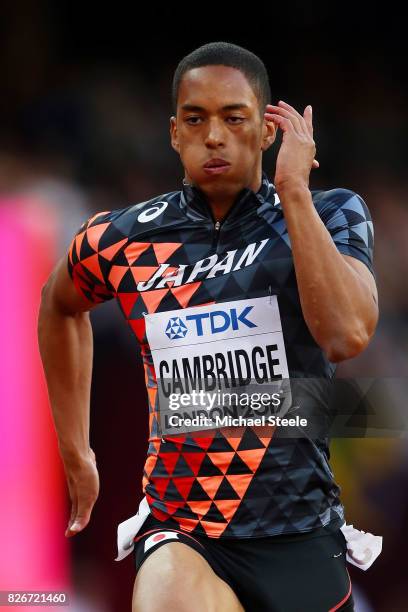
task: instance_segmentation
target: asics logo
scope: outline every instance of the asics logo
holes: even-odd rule
[[[145,210],[138,215],[137,220],[141,223],[145,223],[149,222],[153,220],[162,214],[168,206],[168,202],[164,201],[159,201],[149,208]]]

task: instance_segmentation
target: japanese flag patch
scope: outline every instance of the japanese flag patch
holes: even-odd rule
[[[178,540],[178,533],[171,531],[160,531],[153,534],[146,539],[144,545],[144,552],[146,553],[149,549],[158,544],[166,540]]]

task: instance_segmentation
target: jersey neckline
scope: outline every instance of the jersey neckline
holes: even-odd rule
[[[222,221],[223,225],[227,220],[230,221],[238,216],[245,210],[246,213],[249,209],[255,209],[266,202],[270,202],[273,206],[278,205],[275,198],[276,190],[273,184],[269,180],[267,175],[263,170],[261,185],[259,190],[255,192],[249,188],[242,189],[238,194],[233,204],[227,214]],[[212,210],[204,193],[199,188],[192,184],[186,183],[183,179],[180,203],[180,207],[185,211],[186,215],[194,220],[208,220],[214,223],[216,222]]]

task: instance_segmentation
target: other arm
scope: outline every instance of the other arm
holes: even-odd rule
[[[46,378],[52,413],[58,439],[59,448],[64,467],[71,500],[71,514],[65,535],[69,537],[82,530],[88,524],[92,510],[99,493],[99,479],[94,453],[89,444],[90,398],[93,354],[93,338],[89,310],[102,301],[100,289],[99,294],[95,299],[89,299],[77,289],[67,269],[67,260],[64,256],[56,266],[42,290],[41,301],[38,322],[38,336],[40,351]],[[73,240],[71,255],[75,249],[76,264],[80,268],[78,261],[79,238]],[[88,288],[88,297],[93,298],[92,283],[89,279]],[[84,270],[80,270],[80,274],[84,275]]]
[[[275,186],[281,202],[291,243],[297,281],[303,314],[311,334],[332,362],[338,362],[355,356],[365,349],[376,328],[378,317],[378,297],[374,277],[363,262],[354,257],[339,252],[333,239],[314,206],[308,184],[316,149],[313,137],[312,110],[311,106],[306,107],[303,116],[287,103],[280,101],[278,106],[268,105],[265,114],[265,120],[274,122],[283,131],[283,138],[276,165]]]

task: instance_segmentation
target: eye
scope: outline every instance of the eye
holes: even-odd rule
[[[230,116],[226,119],[232,124],[238,124],[242,123],[245,119],[244,117],[238,116]]]
[[[187,118],[186,117],[186,122],[191,125],[198,125],[198,124],[201,119],[201,117],[197,116],[192,116]]]

